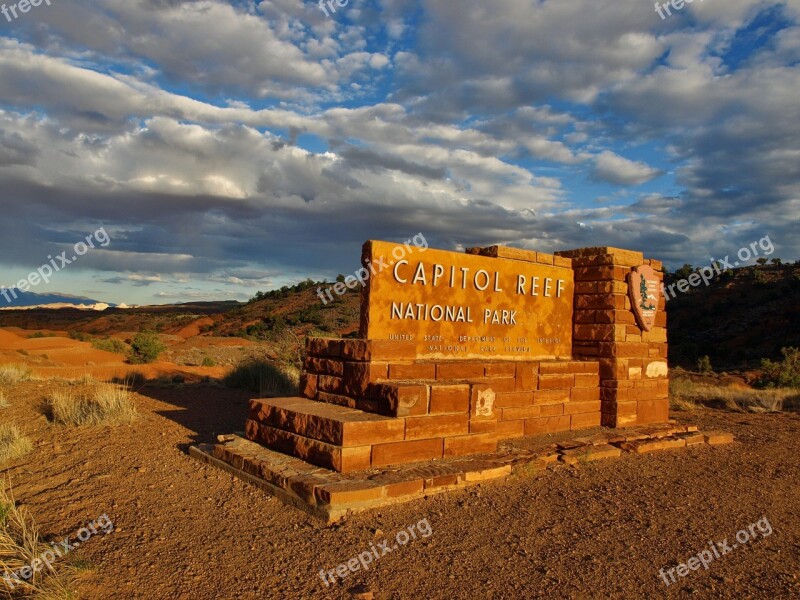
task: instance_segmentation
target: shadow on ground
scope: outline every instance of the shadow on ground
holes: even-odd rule
[[[174,406],[175,409],[155,410],[154,413],[176,422],[192,432],[191,443],[212,442],[218,434],[230,433],[243,430],[247,416],[249,399],[258,395],[247,391],[206,384],[191,384],[171,386],[161,386],[146,384],[134,390],[140,395]],[[189,444],[178,444],[181,450],[188,451]]]

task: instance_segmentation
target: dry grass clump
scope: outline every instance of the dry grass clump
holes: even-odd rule
[[[800,395],[797,390],[789,389],[752,389],[716,386],[703,383],[694,383],[687,379],[680,379],[670,380],[670,407],[679,410],[696,410],[705,406],[714,406],[737,412],[752,412],[756,413],[773,412],[780,412],[784,410],[795,410],[800,408]]]
[[[26,436],[22,432],[16,425],[7,423],[0,425],[0,465],[20,457],[30,452],[33,447],[31,440]]]
[[[0,390],[0,408],[6,408],[10,406],[5,393],[6,392],[1,389]]]
[[[228,387],[248,390],[263,396],[277,397],[294,395],[298,395],[300,373],[296,366],[276,363],[260,358],[251,358],[243,361],[226,374],[224,381]]]
[[[0,383],[8,384],[12,384],[30,380],[34,378],[31,369],[24,365],[12,364],[8,364],[4,365],[0,365]]]
[[[71,379],[69,382],[75,385],[89,385],[98,382],[92,374],[87,372],[74,379]]]
[[[675,410],[684,411],[695,411],[703,407],[691,396],[695,385],[690,380],[682,378],[672,378],[669,382],[669,388],[670,408]]]
[[[35,522],[27,509],[23,506],[18,506],[4,482],[0,487],[0,597],[9,599],[26,598],[41,600],[66,600],[76,597],[69,586],[74,570],[69,564],[58,562],[51,547],[40,542]],[[43,566],[35,572],[32,568],[29,573],[22,570],[31,566],[34,560]],[[46,564],[40,559],[53,556],[53,560]]]
[[[96,382],[92,385],[83,389],[64,387],[54,390],[46,400],[46,407],[53,421],[67,425],[91,425],[128,423],[136,418],[136,410],[131,398],[130,385],[101,382]]]

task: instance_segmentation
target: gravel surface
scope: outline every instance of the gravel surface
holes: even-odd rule
[[[18,500],[30,506],[43,533],[63,538],[105,513],[117,526],[113,534],[93,536],[73,554],[93,567],[79,582],[80,598],[146,598],[229,599],[240,598],[350,598],[349,588],[366,582],[378,598],[638,598],[694,596],[700,598],[800,598],[800,414],[741,414],[710,410],[672,415],[680,421],[735,433],[736,443],[718,448],[696,447],[602,461],[535,474],[526,473],[448,494],[358,515],[336,525],[327,526],[226,474],[187,456],[187,445],[243,428],[247,394],[207,386],[145,387],[134,397],[141,416],[132,426],[67,428],[49,424],[41,414],[41,401],[53,383],[31,381],[5,391],[11,405],[0,413],[0,419],[20,423],[37,446],[35,451],[6,469]],[[739,546],[667,587],[658,570],[672,568],[709,547],[709,541],[734,543],[736,533],[766,517],[772,532]],[[319,574],[379,546],[387,539],[391,551],[327,588]],[[396,533],[416,525],[416,538],[393,549]]]

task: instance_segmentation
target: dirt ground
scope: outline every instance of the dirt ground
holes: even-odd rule
[[[369,583],[377,598],[637,598],[694,596],[700,598],[800,598],[800,414],[738,414],[711,410],[673,415],[680,421],[735,433],[735,444],[718,448],[698,447],[621,458],[535,474],[522,474],[453,493],[357,515],[340,524],[327,526],[222,472],[188,457],[187,445],[243,428],[248,394],[210,386],[143,387],[134,398],[141,417],[131,425],[71,428],[49,424],[39,408],[52,382],[32,380],[5,390],[10,406],[0,410],[0,419],[20,424],[35,443],[35,451],[4,469],[18,499],[30,508],[44,533],[59,539],[74,534],[83,525],[106,513],[117,527],[113,533],[92,537],[71,555],[92,566],[79,585],[80,597],[92,599],[129,598],[233,599],[238,598],[349,598],[348,589],[359,583]],[[708,540],[734,542],[735,533],[766,517],[774,533],[737,548],[667,587],[659,576],[659,569],[675,567],[708,547]],[[319,569],[330,570],[426,518],[432,534],[416,537],[339,583],[325,587]]]

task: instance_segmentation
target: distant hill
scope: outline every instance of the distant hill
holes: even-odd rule
[[[331,336],[352,336],[359,330],[360,296],[359,289],[349,290],[342,296],[333,295],[335,301],[323,303],[318,296],[316,291],[318,287],[327,288],[333,283],[304,283],[290,288],[276,291],[260,297],[226,314],[224,319],[217,322],[213,330],[216,335],[238,335],[258,339],[272,340],[288,328],[295,335],[321,334]]]
[[[102,302],[91,298],[58,293],[50,293],[40,294],[32,292],[26,292],[16,288],[2,288],[0,291],[0,308],[21,307],[54,304],[83,305],[94,305]]]
[[[668,301],[667,305],[670,364],[694,369],[699,356],[708,355],[715,370],[757,367],[761,358],[780,358],[780,348],[787,346],[800,347],[800,264],[752,266],[728,271],[715,278],[708,286],[701,285]],[[667,284],[675,279],[675,275],[667,278]]]
[[[224,314],[241,305],[232,300],[220,302],[195,302],[182,304],[147,306],[124,309],[112,307],[100,313],[70,308],[56,310],[41,308],[0,311],[0,327],[17,327],[30,330],[42,329],[82,333],[98,336],[105,336],[118,332],[132,332],[146,330],[153,330],[165,333],[176,333],[186,326],[188,322],[198,318],[209,317],[215,320],[224,319]]]

